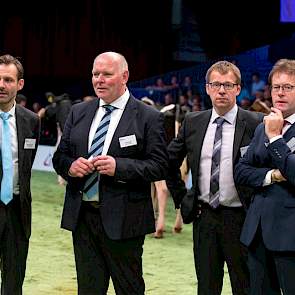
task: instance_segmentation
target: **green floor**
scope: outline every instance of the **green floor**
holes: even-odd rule
[[[62,210],[64,187],[57,185],[57,179],[55,174],[46,172],[33,172],[32,184],[33,202],[33,221],[26,277],[24,285],[24,295],[72,295],[77,294],[76,276],[74,262],[71,237],[71,233],[67,231],[60,229],[60,218]],[[196,294],[196,282],[192,251],[192,244],[191,225],[185,225],[182,234],[172,234],[172,228],[175,216],[171,199],[168,206],[166,230],[164,239],[155,239],[151,236],[147,236],[145,241],[143,263],[147,295],[163,295],[170,294],[185,295]],[[228,295],[232,293],[229,284],[228,276],[226,274],[224,285],[223,295]],[[111,286],[108,294],[115,294]]]

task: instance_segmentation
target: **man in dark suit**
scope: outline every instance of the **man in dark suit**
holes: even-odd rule
[[[269,295],[278,294],[290,295],[295,293],[295,233],[294,229],[295,219],[295,157],[294,153],[295,147],[295,60],[282,59],[278,61],[274,66],[269,75],[273,105],[272,113],[264,118],[264,123],[258,126],[253,139],[245,155],[240,160],[235,169],[235,179],[236,183],[254,188],[254,192],[242,231],[241,240],[249,249],[249,259],[251,294],[265,294]]]
[[[26,262],[31,231],[31,192],[30,187],[31,169],[35,156],[38,144],[40,126],[38,116],[34,113],[17,104],[15,100],[18,91],[22,89],[24,85],[24,81],[23,76],[24,72],[22,64],[15,58],[10,55],[0,56],[0,125],[1,131],[0,135],[1,157],[1,178],[0,211],[0,255],[1,285],[1,295],[18,295],[22,294],[22,286],[25,275]]]
[[[94,61],[92,73],[92,83],[98,99],[74,105],[65,125],[63,135],[59,146],[53,158],[54,169],[68,182],[66,191],[62,222],[62,227],[72,231],[78,283],[78,291],[79,295],[102,294],[107,294],[110,276],[117,294],[144,294],[145,287],[142,272],[142,257],[145,234],[155,232],[155,225],[151,195],[151,182],[164,179],[167,169],[167,154],[164,135],[163,116],[160,112],[136,99],[130,94],[126,86],[129,75],[127,62],[121,54],[110,52],[106,52],[97,56]]]
[[[241,75],[239,69],[232,63],[225,61],[221,61],[212,65],[208,70],[206,76],[206,91],[212,100],[213,109],[200,112],[189,113],[185,118],[177,138],[173,140],[168,147],[169,163],[169,174],[167,183],[177,209],[180,205],[183,218],[186,223],[193,221],[193,231],[195,266],[198,282],[198,294],[219,295],[222,291],[224,268],[224,262],[227,263],[233,294],[246,294],[249,286],[249,275],[246,263],[246,254],[239,241],[240,232],[245,216],[245,212],[242,206],[243,202],[238,188],[235,187],[233,179],[233,166],[249,143],[256,127],[262,119],[263,114],[253,113],[237,107],[236,98],[240,91]],[[192,189],[187,191],[180,177],[179,167],[186,155],[191,169],[193,184]],[[192,208],[187,208],[189,203],[193,203]],[[217,127],[220,119],[224,121]],[[215,155],[219,155],[217,160]]]

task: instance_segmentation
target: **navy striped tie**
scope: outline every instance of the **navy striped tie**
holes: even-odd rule
[[[220,160],[221,151],[222,135],[222,126],[225,120],[224,118],[219,117],[215,119],[215,123],[217,123],[217,125],[214,142],[212,158],[211,174],[210,181],[210,182],[209,205],[214,208],[217,208],[219,205],[219,198],[220,194],[219,187],[219,182]]]
[[[100,122],[93,139],[88,155],[88,157],[101,155],[103,148],[105,139],[108,129],[112,112],[116,107],[109,105],[105,105],[103,106],[105,109],[105,113]],[[84,186],[84,192],[88,198],[89,199],[90,199],[98,193],[98,188],[99,176],[100,174],[96,171],[89,176]]]

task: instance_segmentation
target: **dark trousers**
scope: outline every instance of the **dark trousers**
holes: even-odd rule
[[[249,248],[249,262],[251,295],[280,295],[282,289],[283,295],[295,295],[295,252],[285,252],[271,251],[266,248],[264,244],[261,232],[261,226],[259,226],[257,232],[253,241]]]
[[[1,281],[1,295],[22,295],[22,287],[25,275],[27,254],[28,254],[28,249],[29,241],[25,236],[22,224],[21,225],[19,199],[16,196],[8,205],[4,205],[0,200],[0,259]]]
[[[144,236],[123,240],[112,240],[107,237],[102,224],[99,209],[92,209],[87,205],[83,201],[77,228],[73,234],[73,241],[75,256],[78,285],[78,295],[103,295],[107,294],[110,276],[112,279],[115,291],[117,295],[140,295],[144,294],[145,286],[142,274],[142,256],[143,252]]]
[[[245,216],[244,208],[233,208],[220,206],[216,209],[212,209],[206,204],[203,203],[200,216],[194,221],[193,228],[194,251],[195,265],[198,284],[198,295],[220,295],[222,291],[224,272],[224,263],[226,262],[229,274],[232,290],[232,294],[237,295],[243,295],[248,294],[249,288],[249,273],[247,265],[247,257],[246,248],[240,242],[240,235]]]

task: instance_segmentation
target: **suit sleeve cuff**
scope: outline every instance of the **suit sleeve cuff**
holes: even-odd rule
[[[274,137],[269,140],[269,142],[270,144],[283,137],[282,135],[278,135]]]

